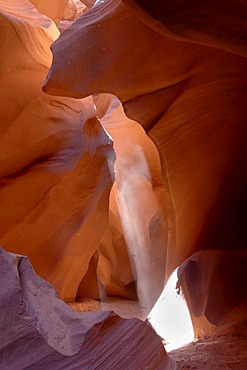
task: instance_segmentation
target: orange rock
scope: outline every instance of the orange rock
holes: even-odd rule
[[[70,369],[110,369],[123,370],[128,368],[134,370],[144,369],[171,370],[178,370],[177,365],[166,353],[161,340],[148,323],[135,318],[129,319],[124,319],[109,311],[105,311],[78,313],[73,311],[68,305],[56,298],[53,287],[36,275],[27,257],[9,254],[0,248],[0,273],[1,277],[0,292],[0,305],[1,309],[0,322],[1,333],[0,342],[0,365],[2,369],[49,368],[51,365],[54,370],[63,368]]]
[[[76,14],[76,7],[73,1],[74,0],[30,0],[30,4],[31,2],[36,8],[39,12],[45,15],[50,18],[57,24],[62,20],[73,20]]]
[[[41,86],[51,62],[50,46],[59,33],[52,21],[38,13],[29,3],[16,1],[9,4],[1,2],[1,73],[0,82],[2,87],[0,100],[1,128],[1,152],[0,171],[1,175],[0,204],[1,213],[0,242],[8,251],[28,255],[37,272],[55,286],[59,297],[68,300],[75,300],[78,287],[87,272],[90,260],[98,248],[108,220],[109,193],[112,185],[112,171],[108,164],[113,163],[115,157],[111,140],[96,117],[92,98],[79,100],[49,96],[42,93]],[[25,16],[21,18],[21,8]]]
[[[205,250],[196,253],[189,257],[178,269],[178,278],[177,287],[182,289],[182,293],[185,295],[190,311],[196,337],[200,337],[209,336],[216,333],[221,335],[229,331],[229,327],[234,327],[247,320],[247,300],[245,287],[245,283],[247,276],[246,268],[247,260],[245,250],[240,250],[232,252],[214,250],[206,251]]]
[[[232,0],[217,0],[219,1],[210,0],[205,3],[200,3],[194,0],[186,1],[155,0],[151,2],[144,0],[123,0],[124,3],[146,24],[158,32],[172,38],[188,42],[215,47],[224,50],[238,54],[247,57],[246,39],[247,35],[246,21],[247,13],[246,4],[242,1],[236,2]]]
[[[115,172],[115,183],[111,193],[110,208],[114,214],[119,216],[122,227],[122,233],[127,245],[131,263],[136,282],[139,301],[142,307],[150,309],[155,303],[163,289],[165,277],[167,244],[168,235],[167,226],[167,195],[162,177],[159,156],[155,146],[145,133],[142,127],[136,122],[127,118],[124,113],[122,106],[117,98],[107,95],[95,97],[97,111],[104,127],[113,139],[113,145],[116,153]],[[125,261],[125,268],[130,264]]]
[[[94,93],[109,92],[119,97],[129,117],[141,123],[157,146],[161,158],[163,175],[169,199],[167,208],[169,236],[167,259],[167,276],[189,256],[200,249],[234,249],[246,245],[246,220],[243,215],[247,202],[246,194],[247,178],[244,170],[246,158],[246,134],[247,62],[244,57],[206,46],[177,40],[173,38],[159,34],[144,24],[120,1],[115,0],[94,7],[62,34],[52,46],[54,59],[43,90],[52,94],[80,97],[84,97]]]

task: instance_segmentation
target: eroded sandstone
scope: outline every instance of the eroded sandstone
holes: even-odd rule
[[[177,369],[176,365],[166,354],[160,339],[148,324],[138,319],[123,319],[109,311],[102,311],[86,313],[76,313],[68,305],[56,298],[54,288],[35,273],[27,257],[7,253],[0,248],[0,306],[1,310],[0,321],[1,336],[0,341],[0,368],[7,370],[40,368],[65,369],[125,369],[130,368],[135,370],[142,368],[151,369]]]
[[[243,250],[246,246],[246,124],[246,50],[245,7],[242,1],[234,8],[231,1],[220,10],[221,3],[203,5],[169,8],[169,1],[163,2],[166,11],[162,13],[159,2],[142,2],[124,1],[130,8],[117,0],[105,2],[83,2],[91,9],[70,27],[70,21],[85,11],[75,2],[41,2],[48,10],[41,10],[54,20],[63,32],[60,37],[57,27],[49,18],[42,15],[29,3],[21,0],[1,1],[1,41],[1,147],[1,218],[0,242],[9,251],[28,255],[37,272],[55,286],[58,296],[68,301],[83,297],[104,298],[107,294],[135,298],[135,281],[142,306],[153,305],[173,270],[179,266],[179,283],[188,301],[196,335],[214,334],[246,318],[246,295],[243,283],[246,278],[246,259]],[[121,106],[109,112],[102,93],[111,93],[121,100],[129,119],[122,113]],[[123,322],[111,316],[104,318],[107,339],[109,326],[117,333]],[[42,317],[41,334],[50,337],[50,332],[44,320],[50,315],[49,309]],[[136,121],[141,124],[158,148],[161,166],[157,154]],[[76,355],[71,338],[66,337],[68,355]],[[19,356],[14,342],[2,351],[6,357],[10,347],[15,358]],[[113,137],[114,144],[98,119],[97,114]],[[113,171],[115,158],[113,144],[117,155],[115,185]],[[31,285],[27,287],[33,296],[40,291]],[[53,42],[53,62],[49,73],[52,57],[49,49]],[[43,89],[49,96],[40,90],[48,72],[48,77]],[[51,335],[51,343],[56,348],[57,339]],[[90,330],[88,347],[94,334]],[[54,355],[46,346],[50,360]],[[8,343],[8,328],[3,343]],[[5,294],[12,294],[2,285]],[[113,366],[112,362],[105,361],[106,366]],[[19,266],[26,265],[21,257]],[[27,314],[22,305],[20,313]]]
[[[73,301],[77,295],[77,290],[88,269],[89,262],[98,248],[108,220],[108,200],[113,178],[113,165],[115,156],[111,141],[97,118],[92,98],[81,100],[47,96],[42,92],[41,87],[51,63],[50,44],[60,35],[53,22],[36,11],[31,4],[17,0],[10,3],[1,1],[1,93],[0,103],[1,107],[1,161],[0,165],[1,181],[1,218],[0,241],[8,251],[28,255],[36,270],[40,275],[54,285],[60,298]]]
[[[158,148],[162,164],[162,170],[168,196],[168,218],[169,238],[167,260],[167,276],[189,256],[200,249],[235,249],[246,244],[245,219],[243,215],[247,200],[245,190],[247,183],[247,177],[244,170],[246,155],[246,82],[247,62],[244,57],[215,48],[182,41],[157,33],[139,20],[121,1],[114,0],[92,8],[85,16],[75,22],[52,46],[54,58],[44,88],[48,93],[77,97],[84,97],[90,94],[102,92],[109,92],[118,96],[123,103],[127,115],[141,123]],[[114,46],[114,53],[110,52],[109,45]],[[79,75],[74,73],[74,69],[80,71]]]

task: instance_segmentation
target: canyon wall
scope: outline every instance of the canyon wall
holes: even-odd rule
[[[150,2],[110,0],[106,2],[53,1],[49,2],[13,0],[0,0],[1,91],[0,96],[1,144],[0,181],[1,213],[0,244],[7,251],[28,256],[37,273],[54,286],[59,297],[67,301],[88,297],[103,299],[111,295],[134,299],[137,293],[141,305],[148,309],[152,307],[175,268],[179,267],[178,283],[187,298],[196,330],[201,326],[200,316],[216,327],[245,318],[246,296],[242,295],[245,263],[246,234],[247,176],[245,169],[246,162],[247,70],[244,17],[246,9],[241,1],[236,8],[230,0],[226,8],[209,3],[207,8],[192,5],[170,8],[168,2],[155,1],[150,9]],[[224,304],[227,308],[225,314],[219,319],[219,310]],[[224,292],[219,305],[215,303],[220,291]],[[232,264],[231,278],[224,279]],[[203,297],[205,303],[201,307],[197,297]],[[235,288],[236,297],[231,294]]]
[[[74,312],[70,307],[56,297],[54,288],[35,273],[27,257],[20,256],[8,253],[0,248],[0,306],[1,310],[0,321],[1,336],[0,341],[0,368],[6,370],[39,368],[66,369],[71,370],[76,368],[85,369],[125,369],[129,367],[134,370],[139,370],[141,365],[145,369],[178,370],[176,363],[167,356],[160,339],[149,324],[135,318],[129,319],[124,319],[109,311],[104,311],[81,313]]]
[[[230,252],[246,249],[246,194],[247,178],[245,167],[247,152],[245,143],[246,135],[247,62],[245,57],[246,45],[244,41],[245,29],[243,19],[246,9],[242,3],[233,9],[233,2],[229,1],[229,6],[221,12],[220,4],[209,4],[206,10],[198,5],[193,13],[193,2],[187,7],[181,5],[181,15],[178,7],[178,17],[170,18],[170,24],[165,15],[167,2],[156,1],[155,3],[126,1],[127,6],[118,0],[114,0],[103,3],[98,3],[82,18],[77,20],[52,46],[53,62],[43,89],[50,94],[82,98],[92,94],[109,93],[118,97],[122,102],[127,116],[141,124],[157,146],[160,157],[166,197],[166,216],[164,220],[168,234],[166,249],[166,282],[173,270],[195,253],[204,250],[226,251]],[[203,14],[206,22],[199,24]],[[215,37],[212,36],[212,29],[217,31]],[[199,268],[203,277],[206,272]],[[215,291],[212,298],[217,300]],[[211,294],[205,291],[206,297]]]
[[[82,100],[49,96],[43,93],[41,87],[50,66],[52,57],[49,46],[59,36],[59,31],[51,20],[37,12],[31,4],[21,1],[1,2],[1,96],[0,100],[1,110],[1,161],[0,165],[1,175],[1,216],[0,243],[6,250],[24,255],[28,255],[37,273],[54,285],[60,298],[68,300],[75,300],[79,285],[87,272],[90,261],[97,251],[108,221],[109,194],[113,180],[113,165],[115,158],[112,142],[97,118],[92,97]]]

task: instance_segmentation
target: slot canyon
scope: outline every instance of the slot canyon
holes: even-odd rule
[[[215,370],[247,370],[247,121],[247,3],[242,0],[210,0],[206,2],[166,0],[0,0],[0,242],[0,370],[63,370],[169,370],[190,369]]]

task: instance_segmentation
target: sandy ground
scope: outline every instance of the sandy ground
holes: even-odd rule
[[[237,370],[247,370],[247,333],[242,330],[242,331],[238,333],[234,332],[220,337],[208,338],[204,338],[193,342],[187,345],[172,351],[168,353],[179,365],[182,370],[187,370],[191,369],[200,370],[228,370],[232,369]],[[136,317],[140,319],[145,320],[148,312],[145,312],[139,307],[138,302],[125,300],[116,298],[110,298],[105,302],[101,302],[89,299],[78,302],[69,303],[70,306],[77,311],[81,312],[103,310],[113,310],[120,316],[125,318]]]

